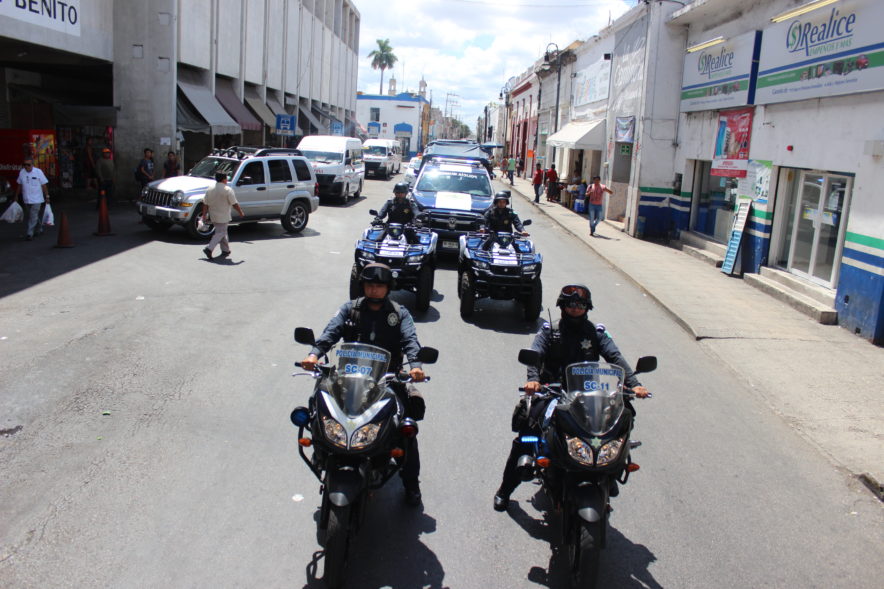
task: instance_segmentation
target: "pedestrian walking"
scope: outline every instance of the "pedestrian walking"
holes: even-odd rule
[[[605,185],[601,184],[599,176],[594,176],[592,185],[587,189],[588,201],[588,211],[591,236],[595,234],[596,227],[602,218],[604,193],[613,194],[613,191]]]
[[[108,206],[114,202],[114,163],[111,157],[111,150],[106,147],[101,150],[101,159],[97,162],[95,171],[98,179],[99,198],[96,202],[96,208],[100,207],[100,200],[102,197],[102,192]]]
[[[215,175],[215,185],[208,190],[203,199],[203,221],[214,224],[215,231],[208,245],[203,250],[208,260],[212,260],[214,247],[220,244],[222,250],[218,257],[225,258],[231,254],[228,238],[228,226],[232,219],[231,208],[235,209],[240,216],[244,216],[243,210],[237,201],[233,189],[227,185],[228,180],[226,174],[218,171]]]
[[[146,187],[148,183],[154,180],[154,176],[155,164],[153,158],[153,150],[149,148],[145,148],[143,151],[143,158],[139,163],[135,173],[136,180],[140,183],[142,189]]]
[[[525,177],[523,176],[525,168],[525,162],[523,158],[519,157],[518,159],[517,157],[517,176],[521,178],[521,177]]]
[[[48,203],[50,199],[48,191],[48,180],[42,170],[34,166],[33,158],[26,158],[23,162],[23,168],[18,175],[15,195],[15,199],[19,200],[25,210],[25,216],[27,224],[25,239],[29,241],[43,232],[42,219],[42,210],[44,203]]]
[[[516,169],[516,161],[515,157],[511,154],[506,163],[507,165],[506,172],[509,180],[512,186],[514,186],[514,176]]]
[[[163,165],[164,171],[164,179],[181,175],[181,165],[176,153],[173,151],[168,151],[167,158]]]
[[[532,183],[534,190],[534,202],[539,204],[540,200],[540,196],[542,192],[544,181],[544,174],[540,163],[537,163],[535,171],[533,176]]]

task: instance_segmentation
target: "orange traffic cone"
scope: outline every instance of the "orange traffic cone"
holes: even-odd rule
[[[99,205],[99,217],[98,230],[93,234],[97,236],[109,236],[114,235],[111,231],[110,223],[107,204],[107,200],[104,196],[103,190],[99,197],[100,200]]]
[[[58,235],[57,244],[53,247],[58,248],[69,248],[74,247],[74,243],[73,243],[69,233],[69,228],[68,219],[66,213],[62,213],[58,228]]]

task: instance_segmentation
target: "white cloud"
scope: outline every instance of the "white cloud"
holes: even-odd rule
[[[381,71],[371,69],[368,53],[377,47],[376,39],[389,39],[398,61],[392,70],[384,73],[384,92],[391,74],[396,75],[398,91],[416,91],[421,75],[426,79],[435,106],[443,107],[446,93],[456,93],[459,105],[454,113],[472,129],[485,104],[497,98],[501,88],[511,76],[520,74],[542,55],[548,43],[555,42],[561,49],[575,40],[588,38],[628,10],[635,1],[617,0],[517,0],[503,2],[492,0],[356,0],[355,4],[361,15],[358,90],[377,94]]]

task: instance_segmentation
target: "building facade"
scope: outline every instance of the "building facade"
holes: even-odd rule
[[[426,83],[421,79],[419,93],[404,92],[395,94],[395,82],[390,80],[391,94],[385,95],[356,93],[356,117],[365,128],[369,138],[395,139],[401,143],[403,154],[414,156],[423,150],[430,136],[431,124],[430,104],[426,97]]]
[[[213,147],[291,143],[304,133],[350,133],[355,125],[355,96],[360,15],[350,0],[72,0],[62,3],[0,2],[0,46],[7,57],[1,80],[5,102],[0,103],[0,127],[9,131],[41,129],[53,133],[60,182],[75,187],[83,185],[85,152],[96,145],[113,147],[119,182],[131,182],[131,172],[146,146],[163,156],[167,150],[178,152],[188,167]],[[276,135],[276,115],[283,115],[288,128]]]

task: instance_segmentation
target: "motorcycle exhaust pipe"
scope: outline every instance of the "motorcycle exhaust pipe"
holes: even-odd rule
[[[535,475],[535,465],[534,458],[529,455],[523,455],[518,458],[516,470],[522,482],[526,482],[531,481]]]

